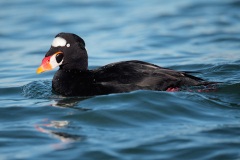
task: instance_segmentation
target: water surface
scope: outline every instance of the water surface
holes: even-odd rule
[[[143,160],[176,159],[215,160],[240,159],[240,71],[240,2],[236,0],[221,1],[217,0],[204,0],[200,1],[184,0],[115,1],[106,0],[82,1],[73,0],[65,1],[32,1],[28,0],[18,1],[0,1],[0,42],[0,159],[4,160],[13,159],[112,159],[130,160],[135,159]],[[51,80],[56,70],[37,75],[35,73],[36,69],[49,48],[54,36],[60,32],[71,32],[79,35],[85,40],[89,56],[89,68],[95,68],[116,61],[137,59],[178,70],[189,71],[198,71],[194,75],[210,81],[222,82],[215,91],[207,92],[187,91],[173,92],[145,91],[136,91],[128,93],[107,95],[91,97],[64,97],[51,92]]]

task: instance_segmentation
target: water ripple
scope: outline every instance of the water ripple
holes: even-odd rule
[[[47,99],[53,96],[51,84],[53,82],[49,81],[44,81],[45,80],[41,81],[34,81],[28,84],[23,86],[22,91],[23,91],[22,93],[25,97],[30,98],[43,98]]]

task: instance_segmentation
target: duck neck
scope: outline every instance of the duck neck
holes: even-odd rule
[[[66,62],[61,65],[60,64],[60,69],[67,70],[73,70],[84,71],[88,70],[88,56],[86,51],[85,51],[83,52],[82,52],[78,54],[77,55],[77,56],[70,57],[66,57]]]
[[[83,60],[82,60],[77,63],[70,63],[64,64],[60,66],[60,69],[67,70],[73,70],[84,71],[88,70],[88,62]]]

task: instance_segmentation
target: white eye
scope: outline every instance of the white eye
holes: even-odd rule
[[[58,46],[62,47],[66,45],[67,43],[67,42],[64,38],[58,37],[57,37],[53,40],[52,45],[54,47],[58,47]]]
[[[69,42],[66,46],[69,47],[70,47],[70,46]]]

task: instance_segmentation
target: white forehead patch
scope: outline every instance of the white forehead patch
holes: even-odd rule
[[[66,45],[67,43],[67,42],[64,38],[58,37],[57,37],[53,40],[52,45],[54,47],[60,47],[58,46],[62,47]]]

